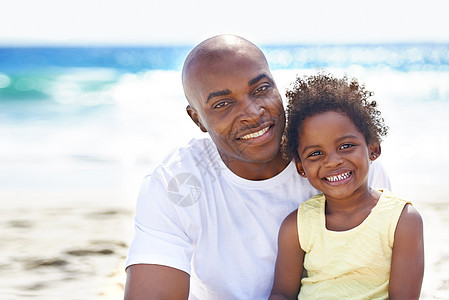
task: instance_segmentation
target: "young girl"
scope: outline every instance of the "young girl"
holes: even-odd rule
[[[381,153],[380,141],[387,131],[375,102],[367,100],[372,94],[354,80],[350,82],[345,78],[337,79],[330,75],[320,74],[302,79],[298,78],[291,90],[286,93],[288,98],[287,123],[284,150],[289,157],[295,159],[298,172],[301,176],[306,177],[313,186],[322,192],[302,204],[284,220],[279,233],[279,247],[275,270],[275,277],[270,299],[419,299],[424,269],[423,232],[422,219],[410,202],[401,199],[387,191],[375,190],[366,185],[370,162],[378,158]],[[306,273],[302,278],[304,266]]]

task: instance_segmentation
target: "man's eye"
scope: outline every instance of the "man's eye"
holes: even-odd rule
[[[213,108],[215,109],[219,109],[224,107],[229,104],[228,103],[227,101],[222,101],[220,102],[216,104],[215,104]]]
[[[259,87],[255,90],[254,94],[256,94],[266,91],[268,89],[269,85],[264,85]]]

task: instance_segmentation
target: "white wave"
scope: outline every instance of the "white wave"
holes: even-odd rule
[[[97,168],[108,165],[116,165],[121,179],[131,192],[135,192],[141,177],[148,173],[175,147],[183,144],[193,137],[204,136],[185,113],[187,102],[183,93],[179,71],[150,71],[144,73],[124,75],[108,85],[102,85],[102,90],[86,94],[87,99],[79,99],[75,102],[61,102],[61,107],[85,107],[89,97],[103,97],[94,104],[110,99],[108,104],[87,114],[84,110],[74,110],[71,115],[62,110],[58,112],[62,116],[49,119],[32,119],[13,124],[0,122],[0,139],[2,143],[0,154],[1,161],[14,169],[15,162],[25,169],[35,170],[37,166],[54,165],[52,176],[61,170],[60,165],[70,172],[81,173],[80,168]],[[355,77],[374,93],[391,131],[383,143],[382,160],[391,177],[394,190],[406,194],[412,192],[407,189],[410,185],[423,190],[427,188],[449,190],[444,181],[449,164],[449,156],[444,154],[449,145],[447,130],[449,126],[449,72],[428,71],[416,72],[399,72],[387,68],[369,69],[357,66],[342,69],[327,69],[336,76]],[[312,69],[276,70],[272,73],[282,94],[297,75],[317,73]],[[64,99],[75,99],[83,94],[75,85],[67,93],[73,93]],[[5,173],[0,175],[9,178],[8,182],[16,180],[18,185],[24,181],[23,177],[13,178]],[[43,184],[41,180],[31,180],[35,173],[30,172],[27,184]],[[78,177],[80,185],[91,176]],[[54,188],[50,175],[47,185]],[[65,82],[71,84],[77,83],[76,79]],[[110,168],[103,167],[104,172],[110,172]],[[103,178],[111,178],[109,173]],[[91,186],[91,182],[86,182],[86,186]]]
[[[3,88],[5,88],[9,86],[11,82],[9,76],[5,75],[7,74],[0,73],[0,89]]]

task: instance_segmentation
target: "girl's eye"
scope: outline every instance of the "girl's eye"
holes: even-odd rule
[[[323,153],[320,151],[315,151],[307,155],[307,157],[315,157],[320,155]]]
[[[342,150],[348,149],[354,146],[353,144],[345,143],[347,144],[343,144],[340,148]]]

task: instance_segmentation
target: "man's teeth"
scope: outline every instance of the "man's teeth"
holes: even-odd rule
[[[257,132],[246,135],[240,138],[241,139],[245,140],[248,139],[252,138],[256,138],[260,136],[261,136],[268,131],[269,127],[269,126]]]
[[[346,179],[351,175],[351,172],[346,172],[348,173],[340,174],[335,176],[325,177],[326,180],[332,182],[334,182]]]

